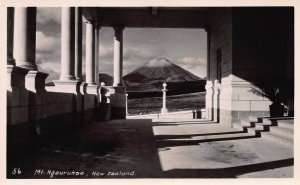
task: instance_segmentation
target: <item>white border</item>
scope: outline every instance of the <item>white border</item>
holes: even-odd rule
[[[0,76],[1,82],[0,88],[1,92],[0,99],[0,167],[0,184],[28,184],[32,185],[37,184],[78,184],[87,183],[92,185],[95,184],[99,185],[100,184],[137,184],[141,185],[148,184],[154,185],[167,184],[201,184],[230,185],[234,184],[253,185],[263,184],[282,185],[293,185],[300,184],[299,177],[299,159],[296,157],[299,156],[299,136],[298,132],[300,123],[298,118],[299,112],[297,102],[299,102],[299,84],[297,86],[300,68],[298,63],[299,57],[298,53],[300,40],[298,35],[299,31],[299,13],[300,3],[295,0],[213,0],[131,0],[49,0],[0,0],[0,19],[1,17],[0,40],[1,47],[0,54],[1,58],[0,65]],[[259,178],[233,179],[134,179],[130,180],[124,179],[118,179],[114,180],[106,179],[96,179],[78,180],[70,179],[59,180],[55,179],[45,180],[14,180],[6,179],[5,175],[6,171],[6,89],[6,57],[5,53],[6,35],[6,6],[38,6],[51,7],[74,6],[104,6],[108,7],[121,6],[125,7],[144,6],[207,6],[211,7],[218,6],[295,6],[295,81],[296,85],[295,100],[295,131],[294,135],[295,155],[295,159],[294,178],[286,179],[277,178],[263,179]]]

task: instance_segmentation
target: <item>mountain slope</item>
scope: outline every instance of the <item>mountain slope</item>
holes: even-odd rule
[[[132,72],[124,76],[124,80],[126,81],[133,82],[140,82],[152,80],[162,80],[166,82],[175,82],[182,81],[180,82],[187,81],[193,81],[202,80],[202,79],[182,68],[175,64],[174,64],[167,59],[165,58],[158,58],[149,61],[145,64]]]
[[[149,61],[140,67],[128,74],[123,77],[124,82],[127,88],[127,91],[138,92],[156,92],[161,91],[162,83],[166,82],[168,85],[168,91],[175,91],[181,88],[193,88],[202,84],[203,80],[199,77],[182,68],[175,64],[174,64],[165,58],[158,58]]]

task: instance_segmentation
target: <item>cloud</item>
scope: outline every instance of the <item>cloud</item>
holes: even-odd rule
[[[60,62],[58,62],[54,60],[41,60],[40,64],[39,62],[39,67],[43,68],[44,69],[50,68],[59,73],[60,72],[60,68],[61,66]]]
[[[111,75],[113,74],[113,61],[105,60],[100,60],[99,63],[99,73],[105,73]]]
[[[52,53],[60,49],[60,38],[57,38],[52,36],[48,36],[43,33],[44,32],[37,31],[36,34],[36,44],[37,52],[38,52]]]
[[[152,58],[153,58],[154,54],[149,50],[143,48],[133,47],[123,47],[123,59],[130,59],[135,58],[148,60]],[[114,50],[113,46],[101,45],[100,44],[99,51],[99,56],[106,59],[112,59],[114,54]]]
[[[55,37],[53,36],[49,36],[42,32],[37,30],[36,35],[36,50],[37,48],[36,57],[36,62],[40,71],[50,74],[46,80],[46,82],[59,79],[60,73],[60,60],[61,62],[60,55],[60,38]]]
[[[47,24],[48,21],[53,21],[59,23],[61,22],[61,8],[37,8],[37,23],[43,24]]]
[[[204,67],[200,66],[194,66],[196,67],[189,68],[188,71],[202,78],[206,77],[207,75],[207,71],[205,70],[208,70]]]
[[[112,58],[113,56],[113,54],[114,50],[112,46],[100,45],[99,48],[99,56],[103,58]]]
[[[148,41],[153,42],[157,42],[161,39],[151,39]]]
[[[206,60],[202,58],[192,57],[183,57],[183,58],[177,61],[176,60],[176,64],[185,69],[202,78],[206,77],[207,75],[207,71]]]
[[[133,57],[141,59],[149,60],[149,59],[153,58],[154,54],[149,50],[143,48],[133,47],[128,47],[130,48],[125,48],[124,51],[124,58],[129,58]]]
[[[203,66],[206,65],[206,60],[202,58],[190,57],[185,57],[181,59],[180,63],[182,63],[184,65],[188,65],[192,66],[201,65]]]
[[[134,47],[125,47],[123,51],[123,73],[126,74],[131,71],[138,67],[139,67],[148,60],[153,58],[154,54],[150,51],[146,49],[142,48]],[[100,72],[110,74],[112,74],[113,70],[113,58],[114,50],[113,46],[109,45],[101,44],[99,50],[99,57],[100,55],[99,62],[99,68]]]
[[[46,80],[46,82],[49,82],[54,80],[58,80],[60,76],[60,63],[55,60],[47,60],[44,59],[40,60],[40,61],[38,65],[39,71],[44,72],[49,74],[49,75]]]

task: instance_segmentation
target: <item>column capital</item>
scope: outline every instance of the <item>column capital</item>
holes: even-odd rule
[[[96,22],[97,23],[95,20],[91,19],[86,19],[83,15],[83,21],[87,24],[93,24],[91,25],[96,26]]]

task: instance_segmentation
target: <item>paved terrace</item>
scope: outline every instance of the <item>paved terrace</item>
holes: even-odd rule
[[[16,167],[20,167],[22,173],[18,175],[10,175],[11,178],[50,178],[51,174],[46,174],[47,170],[70,171],[85,171],[84,175],[73,176],[53,175],[53,178],[232,178],[255,177],[293,177],[293,149],[269,140],[265,140],[232,128],[225,127],[221,124],[200,120],[170,119],[137,119],[137,116],[125,120],[117,120],[106,122],[94,122],[83,129],[70,131],[64,135],[51,138],[47,143],[41,145],[30,153],[21,155],[15,159],[9,159],[8,174]],[[45,173],[36,173],[40,168]]]

